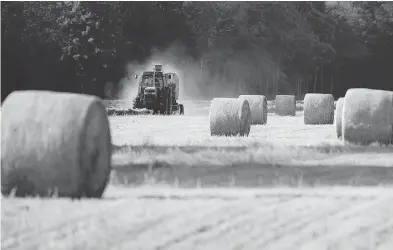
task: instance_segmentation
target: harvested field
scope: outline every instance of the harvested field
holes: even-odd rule
[[[303,125],[302,112],[298,112],[296,117],[282,117],[272,114],[268,114],[268,123],[264,125],[253,125],[248,138],[236,137],[210,137],[208,116],[173,116],[169,117],[159,116],[110,117],[114,144],[123,146],[117,147],[112,159],[114,168],[113,177],[116,183],[137,184],[145,183],[147,179],[155,183],[172,183],[176,182],[183,187],[194,187],[199,183],[205,186],[270,186],[278,183],[291,186],[304,185],[389,185],[393,184],[393,146],[383,147],[376,145],[367,147],[346,145],[336,137],[334,125]]]
[[[2,249],[125,249],[293,249],[294,244],[299,249],[340,249],[344,250],[361,249],[391,249],[393,242],[391,236],[393,232],[393,195],[392,190],[380,188],[368,189],[363,188],[315,189],[282,189],[271,190],[201,189],[185,190],[162,187],[156,188],[128,189],[119,187],[108,189],[103,200],[88,201],[50,200],[28,199],[2,199]]]
[[[109,120],[115,148],[112,158],[113,167],[110,185],[106,191],[102,200],[28,199],[2,198],[2,249],[221,249],[293,249],[294,244],[299,249],[393,249],[393,220],[393,146],[371,145],[367,147],[345,144],[336,137],[334,125],[303,125],[303,112],[297,112],[295,117],[281,117],[269,112],[267,125],[252,125],[249,137],[210,137],[208,113],[210,103],[185,103],[185,116],[111,116]]]

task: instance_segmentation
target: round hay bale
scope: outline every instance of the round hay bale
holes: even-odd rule
[[[261,95],[241,95],[240,94],[239,99],[243,99],[247,100],[250,106],[251,115],[252,119],[252,124],[259,124],[263,125],[267,123],[267,99],[265,96]]]
[[[329,94],[309,93],[304,96],[304,124],[309,125],[333,124],[334,120],[334,99],[333,95]]]
[[[86,197],[98,198],[102,196],[109,180],[112,147],[110,130],[108,118],[103,104],[99,98],[92,96],[67,93],[59,93],[47,91],[15,91],[9,95],[3,103],[1,133],[1,144],[2,148],[1,161],[1,168],[2,194],[8,196],[13,189],[16,196],[38,196],[45,197],[52,196],[77,198]]]
[[[375,142],[386,144],[392,143],[393,131],[393,92],[389,91],[361,88],[354,88],[347,91],[344,99],[342,119],[342,134],[344,141],[357,144],[369,144]]]
[[[250,107],[248,101],[243,99],[231,98],[214,98],[211,103],[209,116],[210,126],[211,135],[226,136],[233,136],[237,135],[244,136],[248,136],[250,131],[251,121],[251,116]]]
[[[336,110],[334,120],[336,131],[337,138],[339,138],[339,140],[342,136],[342,110],[344,102],[344,98],[339,98],[336,104]]]
[[[276,110],[276,114],[280,116],[295,116],[296,114],[296,103],[295,96],[293,95],[277,95],[275,100]]]

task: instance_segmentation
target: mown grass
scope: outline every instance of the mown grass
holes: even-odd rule
[[[212,165],[210,166],[241,164],[247,165],[256,163],[269,165],[292,164],[301,161],[305,163],[308,161],[322,161],[334,163],[344,156],[346,165],[370,165],[370,158],[375,165],[386,166],[384,160],[393,160],[393,145],[385,146],[381,146],[377,143],[368,146],[364,146],[351,144],[344,144],[339,141],[329,142],[324,142],[314,145],[299,145],[278,143],[262,142],[254,142],[244,145],[240,143],[236,143],[236,138],[216,138],[219,140],[227,140],[227,146],[217,145],[212,144],[207,146],[195,145],[186,146],[182,145],[156,145],[151,137],[144,136],[142,145],[131,145],[115,146],[112,161],[115,166],[121,164],[160,164],[189,166],[198,165]],[[231,143],[231,139],[235,139],[235,143]],[[240,141],[246,138],[239,138]],[[359,163],[359,158],[363,161]],[[393,164],[390,162],[386,162],[388,164]]]
[[[184,187],[207,186],[275,186],[279,185],[298,186],[300,182],[307,186],[324,185],[390,185],[393,181],[393,165],[393,146],[381,146],[377,144],[363,146],[344,143],[336,137],[334,125],[303,125],[303,112],[297,112],[296,117],[279,117],[269,113],[267,125],[253,125],[249,137],[226,137],[210,136],[208,118],[206,114],[197,116],[183,117],[140,116],[127,118],[119,117],[111,117],[111,125],[116,146],[113,156],[114,175],[119,183],[142,185],[148,180],[152,183],[176,184]]]
[[[268,187],[289,186],[293,187],[310,186],[332,186],[336,185],[349,186],[364,186],[393,185],[393,178],[392,157],[392,147],[345,145],[295,146],[286,146],[270,144],[249,146],[209,147],[186,146],[180,147],[173,146],[169,147],[152,145],[148,143],[147,145],[118,147],[113,155],[113,163],[112,184],[143,185],[158,185],[165,184],[184,187],[214,186],[219,187]]]

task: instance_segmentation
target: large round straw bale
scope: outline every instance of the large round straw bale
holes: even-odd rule
[[[2,191],[3,195],[9,195],[13,189],[16,196],[52,196],[78,198],[85,197],[101,198],[109,178],[112,146],[109,122],[105,109],[100,99],[94,96],[66,93],[59,93],[47,91],[15,91],[8,96],[3,104],[1,130],[1,145],[2,149],[1,160],[1,171]]]
[[[248,136],[250,131],[251,121],[251,116],[250,107],[248,101],[244,99],[230,98],[214,98],[211,103],[210,110],[209,118],[210,122],[210,127],[211,135],[218,135],[233,136],[237,135],[244,136]]]
[[[280,116],[295,116],[296,114],[296,103],[295,96],[293,95],[277,95],[275,100],[276,110],[276,114]]]
[[[329,94],[309,93],[305,95],[304,102],[304,124],[310,125],[325,124],[333,124],[334,120],[334,99],[333,95]]]
[[[389,91],[360,88],[354,88],[347,91],[344,99],[342,121],[342,129],[343,139],[347,142],[358,144],[368,144],[373,142],[386,143],[391,143],[393,135],[393,92]]]
[[[252,124],[261,124],[263,125],[267,123],[267,99],[265,96],[261,95],[241,95],[240,94],[239,99],[243,99],[247,100],[250,106],[251,115],[252,119]]]
[[[344,98],[339,98],[336,104],[336,108],[334,120],[336,131],[337,138],[341,138],[342,136],[342,110],[344,102]]]

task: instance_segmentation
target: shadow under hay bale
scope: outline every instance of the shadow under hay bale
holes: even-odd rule
[[[342,111],[344,100],[344,98],[339,98],[336,105],[336,110],[334,120],[335,125],[336,133],[338,139],[341,139],[342,135]]]

